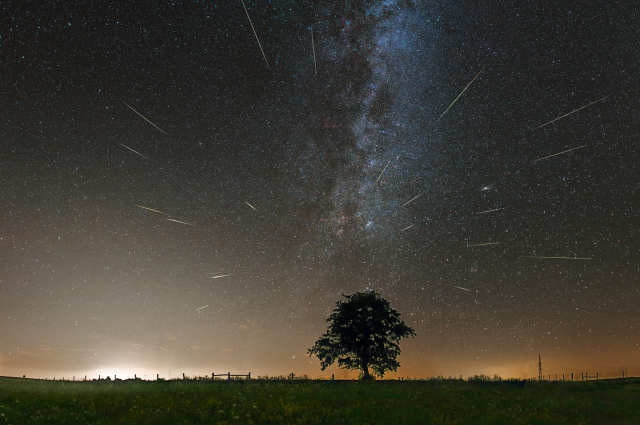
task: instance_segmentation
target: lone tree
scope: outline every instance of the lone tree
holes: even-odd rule
[[[347,301],[337,301],[337,306],[327,320],[330,324],[327,332],[317,340],[314,346],[307,351],[309,355],[316,355],[321,362],[321,371],[325,369],[337,360],[339,367],[354,370],[361,370],[359,378],[364,379],[375,379],[375,376],[383,377],[386,371],[396,371],[400,364],[395,358],[401,353],[398,343],[403,338],[416,336],[415,331],[401,320],[398,312],[390,307],[390,303],[374,291],[344,295]],[[369,371],[369,367],[373,368],[373,377]]]

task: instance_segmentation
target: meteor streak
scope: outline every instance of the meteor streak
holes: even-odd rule
[[[137,114],[145,120],[152,125],[157,129],[166,135],[167,133],[161,129],[156,125],[141,114],[132,107],[125,102],[123,102],[123,103]]]
[[[470,289],[464,288],[458,286],[454,286],[452,287],[467,291],[471,291]]]
[[[475,214],[484,214],[486,213],[502,210],[506,208],[498,208],[496,209],[492,209],[484,211],[478,212]]]
[[[377,184],[377,183],[388,166],[390,162],[390,160],[386,166],[385,164],[385,166],[380,174],[374,183],[374,185]]]
[[[242,4],[247,16],[255,36],[268,68],[269,69],[270,69],[266,56],[263,50],[258,37],[251,20],[243,0],[240,0]]]
[[[484,67],[469,83],[465,88],[456,98],[449,106],[441,115],[436,121],[436,123],[440,120],[453,105],[461,96],[473,82],[480,74],[483,71]]]
[[[468,245],[465,247],[475,247],[480,246],[495,245],[500,244],[500,242],[496,242],[494,243],[490,243],[474,244]]]
[[[534,160],[533,162],[536,162],[544,159],[549,158],[566,153],[571,151],[585,147],[588,145],[584,145],[574,148],[558,153]]]
[[[579,260],[590,260],[593,258],[589,257],[588,258],[570,257],[560,257],[542,256],[523,256],[524,258],[528,258],[547,259],[560,259]]]
[[[146,207],[138,205],[134,205],[134,206],[148,210],[159,213],[167,215],[166,214],[166,213],[153,209]]]
[[[224,277],[233,276],[233,274],[225,274],[227,275],[212,276],[209,278],[215,279]]]
[[[133,152],[140,156],[141,156],[146,159],[150,160],[151,159],[147,157],[138,152],[131,148],[121,143],[119,143],[119,144]]]
[[[258,212],[258,210],[246,201],[245,202],[246,204],[251,207],[254,211]]]
[[[566,117],[580,110],[599,102],[607,98],[609,96],[606,96],[602,98],[589,104],[574,110],[568,113],[557,118],[537,127],[532,129],[531,131],[541,128],[556,121]]]
[[[313,30],[311,27],[312,51],[313,49],[314,64],[315,70],[316,76],[317,74],[317,66],[316,59],[314,42],[313,35]]]
[[[414,226],[414,224],[411,225],[401,230],[402,231],[408,230],[410,228]]]
[[[420,193],[420,194],[416,196],[402,205],[402,207],[403,207],[410,203],[422,195],[424,193]]]
[[[186,222],[180,221],[173,219],[167,218],[167,220],[174,222],[191,226],[195,226],[194,225]]]
[[[196,311],[209,307],[208,305],[201,307],[196,309]]]

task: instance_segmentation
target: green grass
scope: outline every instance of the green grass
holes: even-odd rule
[[[348,381],[276,380],[226,381],[143,381],[139,380],[75,382],[43,381],[0,377],[0,424],[212,424],[353,424],[640,424],[640,382],[628,380],[626,385],[616,382],[527,382],[524,388],[501,383],[433,379],[424,381],[378,381],[370,382]]]

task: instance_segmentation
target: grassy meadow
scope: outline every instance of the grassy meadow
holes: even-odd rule
[[[465,381],[452,379],[440,379],[405,381],[338,381],[263,379],[222,381],[192,380],[147,381],[139,380],[71,382],[65,381],[45,381],[15,378],[0,378],[0,424],[224,424],[544,424],[640,424],[640,379],[628,378],[624,384],[621,380],[590,382],[527,382],[523,387],[507,381],[497,382],[482,380]]]

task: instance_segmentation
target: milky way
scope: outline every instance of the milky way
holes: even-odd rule
[[[410,181],[417,171],[411,161],[415,155],[413,147],[420,140],[419,127],[410,123],[419,120],[422,113],[418,99],[428,80],[416,81],[426,74],[424,67],[430,34],[416,31],[422,25],[429,26],[428,14],[406,6],[406,2],[383,2],[330,8],[319,12],[320,18],[313,26],[321,43],[317,45],[319,74],[312,79],[313,90],[305,101],[313,112],[304,132],[298,136],[300,145],[291,174],[305,182],[313,182],[314,190],[309,208],[314,208],[313,217],[320,225],[311,237],[322,245],[326,254],[364,244],[379,247],[400,236],[400,231],[410,223],[399,208],[409,190],[424,190]],[[299,188],[301,199],[308,199],[304,186]]]

